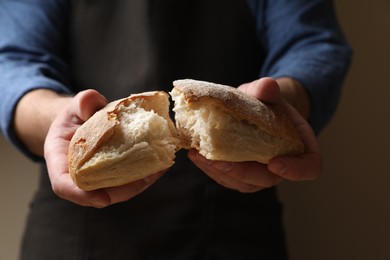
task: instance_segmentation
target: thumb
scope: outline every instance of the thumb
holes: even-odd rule
[[[86,121],[88,119],[97,111],[105,106],[108,102],[106,98],[98,92],[96,90],[88,89],[90,90],[86,90],[79,93],[75,96],[75,100],[78,104],[76,113],[82,121]]]
[[[245,83],[237,88],[246,94],[254,97],[263,102],[271,104],[280,103],[282,99],[280,89],[278,84],[276,80],[273,79],[268,77],[265,77],[251,82],[249,83]]]

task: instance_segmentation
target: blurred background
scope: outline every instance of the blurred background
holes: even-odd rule
[[[336,115],[330,124],[319,136],[320,143],[325,162],[324,174],[318,180],[298,183],[285,182],[280,185],[280,196],[285,206],[285,223],[291,260],[343,260],[347,259],[362,260],[372,259],[379,260],[390,260],[390,170],[385,164],[390,161],[390,107],[390,84],[386,81],[390,74],[390,0],[359,1],[353,0],[335,0],[340,21],[347,36],[354,49],[354,59],[352,67],[345,83],[341,102]],[[22,233],[30,199],[37,185],[38,175],[38,166],[27,160],[12,147],[0,136],[0,203],[1,207],[0,220],[0,260],[12,260],[17,258]]]

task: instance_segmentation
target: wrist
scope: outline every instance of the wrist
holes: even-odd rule
[[[14,116],[13,127],[16,135],[29,151],[39,156],[43,156],[43,144],[51,124],[56,117],[69,102],[72,97],[65,96],[48,89],[37,89],[29,92],[20,99],[16,108]]]

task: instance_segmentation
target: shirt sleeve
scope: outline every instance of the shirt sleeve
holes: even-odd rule
[[[275,78],[286,76],[298,80],[308,92],[311,99],[311,112],[309,121],[317,135],[326,125],[336,110],[339,100],[343,81],[350,65],[352,53],[351,49],[344,37],[337,20],[332,0],[271,0],[267,1],[248,1],[249,5],[256,16],[256,25],[260,41],[264,47],[266,55],[265,61],[260,74],[261,77],[268,76]]]
[[[21,0],[17,1],[11,0],[0,0],[0,114],[0,122],[1,130],[4,136],[13,143],[32,159],[38,159],[28,152],[16,137],[12,127],[13,117],[16,105],[23,95],[32,90],[39,88],[51,89],[60,93],[71,93],[68,87],[68,69],[66,64],[63,59],[65,57],[64,38],[66,35],[68,16],[67,12],[69,5],[68,1],[62,0]]]

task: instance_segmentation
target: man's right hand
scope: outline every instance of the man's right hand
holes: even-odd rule
[[[60,95],[50,90],[42,89],[38,89],[27,93],[20,101],[16,109],[14,125],[15,131],[22,143],[34,154],[45,158],[49,175],[53,190],[58,196],[62,198],[83,206],[90,206],[100,208],[116,203],[128,200],[143,191],[158,179],[165,172],[160,172],[143,179],[122,186],[103,189],[92,191],[84,191],[80,189],[73,183],[68,170],[68,151],[70,141],[77,128],[94,114],[98,110],[106,105],[108,101],[100,94],[94,90],[89,90],[83,91],[73,97],[69,96]]]
[[[70,140],[78,127],[89,118],[98,110],[107,104],[106,99],[96,91],[92,90],[87,90],[80,93],[70,100],[69,104],[60,112],[51,125],[45,140],[44,149],[44,154],[53,190],[59,197],[73,202],[80,205],[101,208],[116,203],[126,201],[142,192],[158,179],[165,172],[160,172],[143,179],[121,186],[101,189],[93,191],[84,191],[78,188],[71,179],[68,169],[68,152]]]

